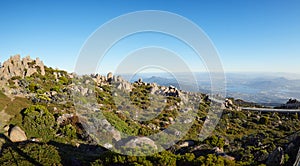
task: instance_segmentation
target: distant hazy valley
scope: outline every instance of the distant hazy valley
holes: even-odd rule
[[[254,74],[252,73],[227,73],[226,76],[226,92],[227,96],[252,102],[264,104],[269,105],[276,105],[284,103],[290,98],[300,99],[300,79],[298,75],[286,74],[276,74],[269,73],[265,74],[259,73]],[[146,73],[134,75],[131,80],[128,75],[122,76],[130,81],[135,80],[140,77],[146,82],[155,82],[161,85],[173,85],[179,88],[179,83],[172,75],[164,73]],[[196,86],[200,92],[209,93],[210,91],[211,81],[209,75],[206,73],[194,73],[196,79],[199,85],[192,85],[191,83],[193,78],[189,78],[182,72],[179,79],[184,81],[183,87],[188,90],[192,89],[191,87]]]

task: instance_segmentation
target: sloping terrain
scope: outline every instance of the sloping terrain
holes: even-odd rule
[[[4,92],[0,94],[0,107],[7,116],[2,115],[1,124],[10,126],[1,130],[0,141],[3,142],[0,149],[0,165],[273,165],[292,165],[295,161],[300,145],[300,121],[297,113],[290,114],[282,113],[263,113],[251,111],[240,111],[238,106],[246,103],[238,102],[233,99],[229,99],[221,104],[214,104],[206,94],[182,91],[172,86],[161,86],[154,83],[146,83],[141,80],[130,83],[110,73],[106,76],[92,75],[79,76],[45,66],[45,74],[38,71],[29,76],[19,77],[12,77],[7,80],[2,80],[5,84]],[[219,107],[223,112],[217,126],[211,135],[204,140],[198,139],[205,122],[212,122],[216,120],[214,116],[208,116],[208,110]],[[26,134],[26,139],[21,142],[12,142],[14,135],[22,135],[22,132],[13,130],[16,125]],[[163,143],[159,144],[153,140],[157,139],[150,136],[161,132],[169,128],[170,130],[160,137]],[[145,154],[154,149],[156,153],[144,156],[128,155],[128,150],[133,154]],[[168,141],[181,137],[181,139],[173,145],[168,148]],[[188,125],[191,126],[187,130],[179,130]],[[179,122],[178,128],[171,127]],[[149,149],[143,149],[145,143]],[[181,116],[187,118],[181,120]]]

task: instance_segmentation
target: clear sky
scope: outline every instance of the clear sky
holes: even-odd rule
[[[189,19],[202,28],[212,41],[217,49],[226,72],[285,72],[300,73],[300,1],[296,0],[229,0],[223,1],[207,0],[203,1],[199,0],[180,1],[176,0],[128,0],[86,1],[73,1],[19,0],[0,0],[0,62],[6,60],[10,56],[16,54],[23,56],[29,55],[34,58],[39,57],[49,66],[56,67],[70,71],[73,71],[79,51],[82,46],[89,36],[100,26],[106,22],[118,16],[131,12],[142,10],[162,10],[172,12],[183,16]],[[125,54],[126,50],[114,54],[100,65],[100,71],[112,70],[111,65],[115,65],[122,58],[117,55],[123,53]],[[138,35],[132,38],[130,43],[140,40],[154,42],[156,38],[155,34],[145,34],[144,37]],[[189,55],[187,52],[184,57],[189,64],[193,71],[202,71],[201,65],[193,64],[193,60],[189,59]],[[170,49],[177,48],[178,42],[174,41],[169,44]],[[150,42],[143,42],[143,46],[154,44]],[[169,41],[168,37],[163,37],[162,40]],[[160,44],[161,40],[157,40],[155,44]],[[126,47],[134,49],[137,45],[130,47]]]

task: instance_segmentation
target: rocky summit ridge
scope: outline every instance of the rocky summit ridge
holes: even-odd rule
[[[20,56],[21,55],[15,55],[13,56],[12,56],[0,66],[0,80],[8,80],[14,77],[19,77],[23,78],[27,76],[30,76],[35,73],[40,73],[41,75],[45,75],[45,71],[44,64],[39,58],[34,59],[36,60],[30,58],[30,56],[27,56],[21,59]]]

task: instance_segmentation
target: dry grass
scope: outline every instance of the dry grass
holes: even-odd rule
[[[22,118],[20,113],[23,109],[28,107],[32,103],[25,98],[20,97],[16,97],[13,99],[10,98],[1,92],[0,93],[0,132],[3,131],[3,126],[4,126],[9,123],[14,124],[19,124],[22,122]],[[14,116],[13,121],[10,121],[10,119]]]

